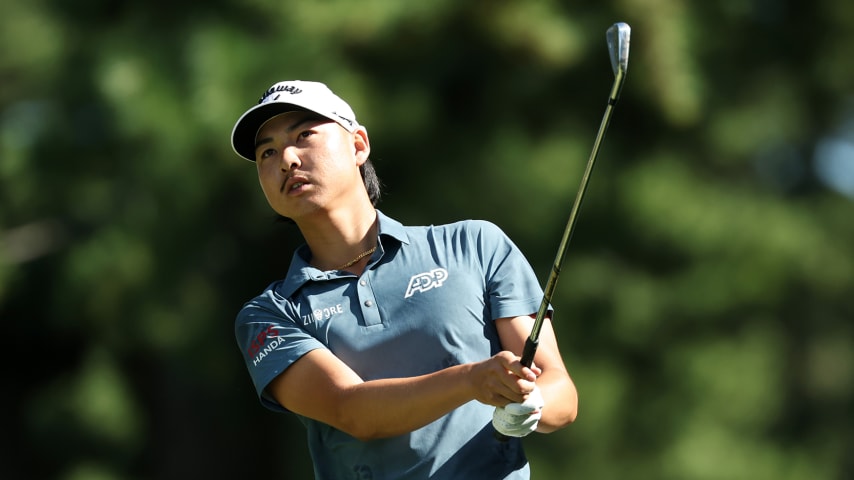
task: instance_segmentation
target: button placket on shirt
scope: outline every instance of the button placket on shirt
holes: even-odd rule
[[[366,326],[377,325],[382,323],[379,312],[379,310],[376,306],[374,291],[370,281],[369,271],[367,271],[359,278],[357,290],[363,316]]]

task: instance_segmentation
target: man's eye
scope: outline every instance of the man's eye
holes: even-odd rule
[[[267,158],[273,155],[274,155],[275,151],[274,149],[264,149],[259,155],[260,158],[263,159]]]
[[[299,137],[302,138],[307,138],[315,133],[310,130],[307,130],[305,131],[300,132]]]

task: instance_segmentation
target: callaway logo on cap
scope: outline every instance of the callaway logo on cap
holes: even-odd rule
[[[324,83],[295,80],[279,82],[267,89],[261,97],[258,104],[245,112],[237,121],[232,132],[232,147],[236,153],[247,160],[254,161],[255,140],[258,132],[263,124],[274,116],[294,110],[309,110],[338,123],[348,131],[353,132],[359,127],[354,112],[346,102],[336,95]]]

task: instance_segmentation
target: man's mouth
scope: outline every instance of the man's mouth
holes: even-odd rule
[[[291,177],[284,183],[282,187],[282,192],[289,193],[303,187],[309,183],[302,178],[298,179]]]

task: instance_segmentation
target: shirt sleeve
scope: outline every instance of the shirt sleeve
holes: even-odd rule
[[[260,401],[266,407],[275,411],[286,411],[265,389],[272,380],[309,351],[320,348],[327,348],[322,343],[301,327],[299,316],[291,312],[285,299],[275,293],[272,287],[261,295],[245,304],[238,314],[235,323],[235,336]]]
[[[543,291],[533,270],[523,253],[499,227],[489,222],[478,222],[480,229],[478,242],[481,246],[481,252],[487,292],[487,297],[494,320],[500,318],[534,314],[538,310],[543,298]]]

